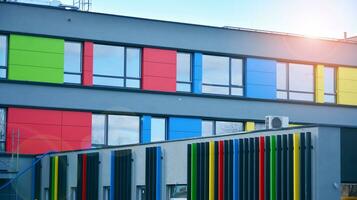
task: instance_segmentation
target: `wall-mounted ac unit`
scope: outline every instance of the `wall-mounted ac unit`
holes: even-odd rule
[[[284,116],[266,116],[265,121],[266,130],[267,129],[275,129],[284,128],[289,126],[289,118]]]

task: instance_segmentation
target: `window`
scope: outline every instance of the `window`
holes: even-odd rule
[[[103,200],[110,200],[110,186],[103,186]]]
[[[145,186],[137,186],[137,200],[145,200]]]
[[[140,88],[140,79],[141,75],[140,71],[141,61],[141,54],[140,49],[136,48],[131,48],[118,46],[104,45],[94,44],[94,66],[93,81],[95,85],[115,86],[120,87]]]
[[[244,130],[242,122],[234,122],[220,121],[216,121],[216,125],[215,132],[217,135],[224,134],[228,134],[240,132]]]
[[[81,62],[82,54],[82,47],[81,43],[77,42],[68,42],[66,41],[64,45],[64,81],[65,83],[69,83],[80,84],[81,82],[82,66]]]
[[[313,65],[300,64],[288,63],[277,63],[277,99],[287,99],[305,101],[314,101],[314,69]]]
[[[214,135],[214,121],[209,121],[203,120],[202,123],[202,135],[203,137],[207,136],[211,136]]]
[[[110,146],[115,145],[122,145],[139,143],[139,133],[140,135],[139,126],[139,116],[113,115],[93,114],[92,119],[92,147],[98,147],[110,145]]]
[[[244,130],[244,126],[243,122],[222,121],[217,121],[203,120],[202,123],[202,136],[209,136],[214,135],[229,134],[234,133],[241,132]]]
[[[7,78],[7,44],[7,37],[3,35],[0,35],[0,79],[3,78]]]
[[[255,126],[255,130],[265,130],[266,128],[266,127],[265,123],[257,123],[256,121]]]
[[[70,190],[70,200],[76,200],[77,198],[76,194],[77,192],[77,188],[75,187],[71,187]]]
[[[331,67],[324,67],[324,101],[327,103],[335,103],[336,101],[336,94],[335,73],[335,68]]]
[[[172,200],[186,200],[187,198],[187,186],[185,185],[172,185],[168,186],[169,194],[169,198],[167,199]]]
[[[0,108],[0,152],[5,152],[6,133],[6,113],[5,109]]]
[[[164,141],[166,138],[166,119],[164,118],[152,118],[151,121],[151,142],[160,141]]]
[[[228,95],[232,95],[243,96],[243,60],[234,58],[224,57],[219,56],[203,55],[203,74],[202,89],[203,93],[221,94]]]
[[[191,63],[191,54],[189,53],[179,53],[181,52],[177,53],[177,91],[187,92],[191,92],[192,72]]]

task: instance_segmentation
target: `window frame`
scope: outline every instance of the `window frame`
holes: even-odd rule
[[[81,85],[83,82],[83,76],[82,78],[83,74],[83,55],[84,57],[83,52],[83,42],[79,41],[67,40],[69,41],[65,40],[64,43],[68,42],[69,43],[79,43],[80,45],[80,72],[66,72],[65,69],[65,65],[64,68],[64,78],[65,80],[65,76],[66,74],[69,75],[79,75],[80,79],[80,82],[78,83],[68,82],[67,83],[64,79],[64,84],[75,85]],[[65,52],[64,53],[65,55]]]
[[[5,54],[6,52],[5,59],[5,66],[1,65],[0,64],[0,69],[2,69],[6,70],[5,77],[0,77],[0,80],[3,80],[8,79],[8,75],[9,71],[8,69],[9,53],[9,36],[6,34],[1,34],[0,32],[0,36],[4,36],[6,39],[6,45]]]
[[[316,79],[315,75],[316,73],[316,69],[315,65],[311,64],[294,62],[278,61],[277,64],[280,63],[284,63],[286,68],[286,72],[285,76],[286,82],[285,88],[286,86],[286,90],[280,89],[277,88],[277,93],[279,92],[283,92],[286,93],[286,98],[279,98],[277,94],[276,97],[279,100],[299,101],[302,102],[315,102],[316,98],[315,96],[316,92],[316,85],[315,81]],[[313,92],[300,91],[290,90],[290,75],[289,77],[290,71],[290,64],[308,65],[312,66],[313,72],[312,77],[313,75]],[[307,94],[311,94],[312,96],[312,100],[305,100],[291,99],[290,97],[290,93]],[[277,81],[278,77],[276,80]]]
[[[108,87],[112,87],[127,88],[139,90],[141,89],[142,80],[142,48],[138,47],[129,46],[125,46],[112,44],[94,43],[93,48],[93,86]],[[95,56],[94,51],[95,45],[101,45],[118,47],[122,47],[124,50],[124,58],[123,62],[124,62],[123,68],[124,68],[123,76],[106,75],[96,74],[94,72],[94,62]],[[128,77],[127,74],[127,49],[135,49],[139,50],[139,76],[138,78],[132,77]],[[95,77],[106,78],[110,78],[118,80],[123,80],[123,86],[106,85],[102,84],[96,84],[94,83],[94,79]],[[129,87],[127,86],[127,82],[128,78],[130,80],[135,80],[139,81],[139,87]]]
[[[119,116],[123,116],[138,117],[138,131],[139,129],[138,136],[138,141],[137,143],[133,143],[129,145],[139,144],[141,143],[141,116],[139,115],[134,115],[116,114],[108,114],[96,113],[92,113],[92,115],[104,115],[104,144],[91,144],[91,148],[98,148],[114,146],[119,146],[128,145],[130,144],[112,145],[109,145],[108,138],[109,140],[109,117],[110,115]],[[92,136],[93,138],[93,134],[92,132]],[[93,127],[92,129],[93,132]],[[93,126],[93,122],[92,125]]]
[[[190,57],[190,73],[189,78],[190,76],[190,80],[189,82],[183,81],[181,81],[177,80],[177,76],[176,79],[176,88],[178,88],[177,85],[180,84],[186,84],[190,85],[190,91],[181,91],[176,89],[176,92],[189,93],[191,93],[193,90],[192,84],[193,82],[193,54],[190,52],[178,51],[176,55],[177,58],[178,54],[188,54]],[[176,70],[176,77],[177,75],[177,68]],[[178,64],[177,67],[178,69]]]
[[[327,65],[329,66],[324,66],[324,71],[326,67],[327,68],[332,68],[333,70],[333,81],[334,89],[334,93],[326,93],[325,91],[325,87],[324,90],[324,103],[329,104],[336,104],[337,102],[337,72],[338,68],[333,66],[331,66]],[[334,98],[334,102],[326,102],[325,98],[326,94],[328,96],[333,96]],[[322,81],[325,81],[325,77],[324,75],[324,80]]]
[[[218,95],[244,97],[245,95],[245,91],[244,86],[245,88],[245,83],[246,59],[241,57],[233,56],[219,55],[209,54],[203,54],[202,59],[202,75],[204,70],[203,61],[205,55],[207,56],[224,57],[228,58],[229,60],[229,69],[228,85],[216,84],[204,83],[203,78],[202,76],[202,93],[205,94],[214,95]],[[232,61],[233,59],[237,59],[242,61],[242,84],[241,86],[232,84]],[[203,91],[204,86],[210,86],[224,88],[228,88],[228,94],[208,93]],[[242,90],[242,95],[238,95],[232,94],[232,88],[238,88]]]

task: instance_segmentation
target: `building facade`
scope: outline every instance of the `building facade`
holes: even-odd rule
[[[211,138],[230,137],[225,135],[265,129],[265,116],[276,115],[289,117],[291,126],[300,125],[313,125],[338,127],[341,136],[333,149],[342,163],[334,165],[337,177],[327,183],[356,183],[354,144],[357,125],[357,43],[348,41],[313,39],[283,34],[204,26],[69,10],[52,7],[0,2],[0,27],[0,151],[9,154],[41,154],[52,152],[75,151],[66,155],[77,155],[76,150],[101,152],[103,148],[128,145],[141,148],[162,142],[174,144],[172,140],[207,141]],[[54,187],[47,183],[49,171],[31,174],[42,174],[44,183],[36,184],[40,197]],[[99,183],[97,198],[110,190],[109,174],[104,174],[106,184]],[[187,189],[192,189],[187,180],[174,176],[167,185],[183,185]],[[130,192],[132,199],[145,183],[139,182]],[[71,193],[70,183],[74,188],[77,182],[66,181],[66,195]],[[107,155],[97,159],[105,159],[103,166],[110,166]],[[187,177],[188,170],[181,169],[179,177]],[[163,197],[169,194],[170,190],[162,189]],[[1,179],[12,178],[11,174],[3,175]],[[73,170],[77,165],[77,161],[71,161]],[[42,162],[46,169],[48,160]],[[319,163],[327,164],[322,158]],[[36,188],[30,191],[35,195]],[[324,156],[329,154],[324,149]],[[181,155],[180,160],[187,159]],[[310,132],[321,132],[314,129]],[[116,195],[129,194],[124,192]]]

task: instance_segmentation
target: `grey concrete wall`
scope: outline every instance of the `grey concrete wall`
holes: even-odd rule
[[[250,56],[315,63],[353,66],[357,66],[357,56],[354,55],[357,50],[356,44],[291,36],[244,31],[230,30],[221,28],[160,21],[109,15],[84,12],[73,11],[35,6],[0,3],[0,12],[0,23],[0,31],[45,35],[66,38],[82,39],[98,41],[145,46],[150,46],[206,52]]]
[[[328,105],[311,103],[302,103],[283,101],[260,100],[245,98],[227,97],[223,97],[208,95],[184,95],[177,93],[169,93],[140,91],[136,91],[125,89],[106,89],[94,87],[70,87],[62,85],[34,84],[27,84],[15,82],[0,82],[0,105],[9,106],[18,106],[78,110],[84,110],[94,112],[127,113],[134,114],[147,114],[171,116],[196,117],[205,118],[245,120],[264,120],[267,115],[277,115],[288,116],[292,123],[303,123],[340,126],[357,127],[357,106]]]
[[[163,163],[162,197],[166,197],[166,186],[173,184],[186,184],[187,168],[187,144],[199,142],[214,141],[226,139],[234,139],[250,137],[255,137],[263,135],[273,135],[287,134],[299,132],[312,132],[312,143],[314,147],[313,151],[313,178],[312,176],[313,185],[314,199],[318,200],[322,199],[327,200],[331,200],[338,199],[339,195],[339,189],[334,188],[334,184],[340,185],[339,139],[340,128],[327,128],[305,127],[303,128],[294,128],[285,130],[269,131],[258,131],[247,134],[238,134],[177,141],[173,141],[143,145],[136,145],[106,149],[81,151],[55,154],[58,155],[68,155],[69,163],[68,186],[76,187],[77,167],[76,169],[77,155],[84,152],[100,152],[100,179],[99,184],[100,198],[103,194],[103,186],[110,185],[110,152],[114,150],[127,149],[132,149],[133,153],[133,182],[132,199],[136,199],[136,186],[145,185],[145,148],[152,146],[161,146],[163,154],[162,165]],[[48,178],[47,164],[45,160],[43,163],[43,176]],[[48,183],[44,182],[42,188],[48,187]]]

